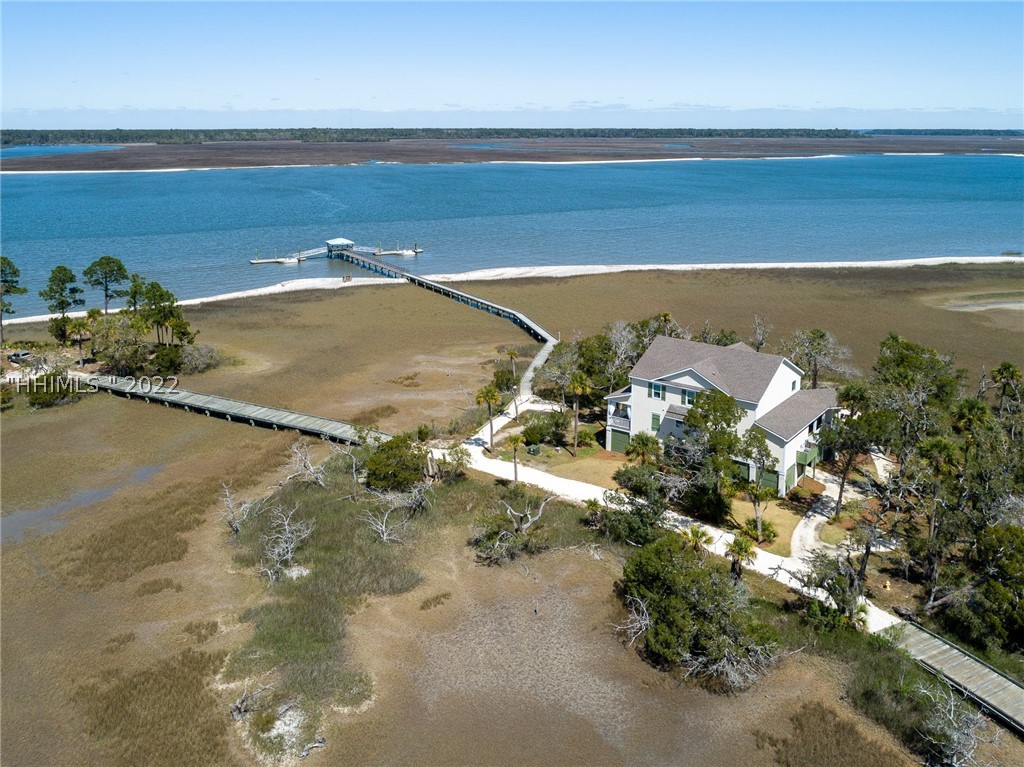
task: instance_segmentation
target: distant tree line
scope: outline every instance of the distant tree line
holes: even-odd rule
[[[922,136],[994,136],[1019,137],[1024,136],[1024,130],[1014,129],[1005,130],[989,129],[874,129],[859,131],[864,135],[874,136],[881,135]]]
[[[4,130],[0,136],[1,146],[84,144],[129,144],[146,143],[187,145],[209,142],[244,141],[354,142],[382,142],[400,139],[424,139],[457,140],[552,138],[557,139],[615,138],[665,139],[736,138],[855,138],[863,136],[863,132],[840,129],[817,130],[807,129],[704,129],[682,128],[666,129],[614,128],[557,129],[509,128],[475,128],[471,129],[429,128],[410,129],[388,128],[359,129],[349,128],[294,128],[290,129],[262,129],[74,130]]]

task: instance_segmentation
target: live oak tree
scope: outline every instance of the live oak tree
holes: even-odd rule
[[[645,619],[636,623],[636,638],[642,638],[645,654],[655,665],[669,669],[679,669],[688,675],[708,678],[728,689],[741,689],[749,686],[770,667],[777,649],[766,628],[751,620],[745,587],[722,570],[708,562],[679,536],[669,534],[630,554],[623,568],[622,592],[636,615],[644,615]]]
[[[718,390],[704,390],[698,393],[683,421],[688,431],[685,440],[697,443],[703,451],[702,479],[706,485],[713,487],[719,496],[723,496],[725,489],[730,483],[735,472],[733,457],[740,452],[741,442],[735,428],[743,417],[743,410],[732,397]]]
[[[119,259],[109,255],[103,255],[83,270],[84,281],[92,287],[101,288],[104,298],[104,314],[108,313],[111,299],[127,296],[127,291],[116,287],[129,281],[129,275],[125,266]]]
[[[27,293],[27,288],[19,286],[20,271],[8,257],[0,255],[0,345],[3,345],[3,315],[15,313],[12,304],[7,297],[14,295],[21,295]]]

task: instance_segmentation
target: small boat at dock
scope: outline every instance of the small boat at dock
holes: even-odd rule
[[[382,250],[378,242],[378,249],[372,254],[375,256],[389,256],[408,257],[415,256],[423,252],[423,249],[418,247],[418,246],[415,242],[413,248],[409,249],[410,248],[403,249],[396,242],[396,248],[393,250]]]
[[[250,259],[250,264],[268,264],[272,263],[281,264],[296,264],[307,259],[305,257],[299,256],[292,256],[290,257],[285,257],[257,259]]]

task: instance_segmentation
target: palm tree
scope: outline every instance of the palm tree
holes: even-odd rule
[[[521,434],[515,433],[517,434],[510,434],[506,441],[509,446],[512,450],[514,473],[513,486],[517,485],[518,481],[518,462],[517,458],[518,450],[526,443],[524,438]]]
[[[90,322],[85,318],[74,318],[68,324],[68,331],[69,337],[72,337],[78,347],[79,355],[79,367],[84,367],[84,359],[83,344],[86,337],[90,336]]]
[[[754,543],[750,538],[744,535],[737,535],[734,539],[726,548],[727,556],[732,560],[731,571],[733,577],[737,580],[741,580],[743,565],[748,565],[753,563],[756,559],[756,551]]]
[[[577,457],[578,449],[579,407],[580,398],[590,393],[592,387],[591,382],[584,372],[580,370],[575,370],[571,376],[567,388],[568,392],[573,398],[574,420],[573,443],[573,457]]]
[[[709,552],[709,548],[713,541],[711,534],[707,532],[704,528],[696,524],[692,524],[680,533],[686,548],[690,549],[702,559],[706,557]]]
[[[626,448],[625,453],[627,458],[638,460],[640,464],[654,463],[661,451],[661,446],[659,441],[656,436],[648,432],[641,432],[633,436]]]
[[[1006,399],[1011,388],[1021,383],[1022,375],[1020,368],[1008,361],[1004,361],[993,371],[992,376],[993,381],[1000,386],[1000,395],[999,412],[1001,416],[1004,412]]]
[[[497,389],[492,385],[487,385],[479,390],[476,395],[476,402],[479,406],[483,404],[487,406],[490,431],[490,445],[489,450],[493,453],[494,438],[493,425],[493,407],[500,404],[501,400],[501,396]]]
[[[953,416],[953,430],[963,435],[965,442],[964,462],[965,470],[969,460],[971,447],[976,443],[976,433],[982,428],[990,424],[993,419],[989,406],[979,399],[973,398],[966,398],[957,403]]]
[[[519,357],[518,352],[513,348],[511,348],[506,351],[512,367],[513,377],[518,380],[516,369],[515,360]]]

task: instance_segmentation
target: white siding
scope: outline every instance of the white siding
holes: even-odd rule
[[[776,371],[771,381],[757,406],[756,417],[761,417],[790,397],[801,388],[801,378],[795,371],[783,362]]]

